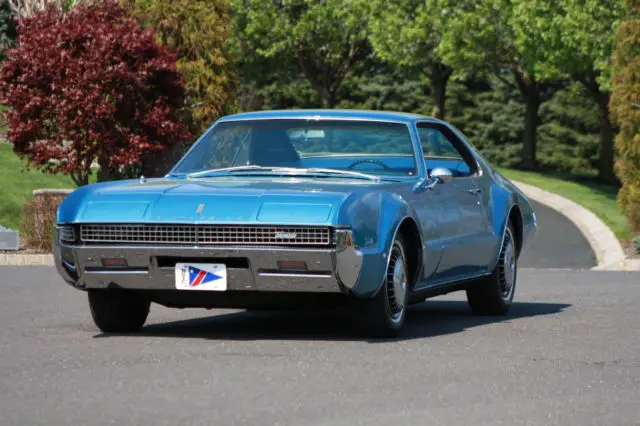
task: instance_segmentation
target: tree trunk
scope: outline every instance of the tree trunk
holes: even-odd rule
[[[433,118],[443,119],[445,118],[446,106],[446,99],[447,87],[449,79],[452,74],[453,70],[444,64],[437,63],[432,66],[430,78],[432,89],[432,95],[434,99],[435,107],[432,113]]]
[[[98,159],[99,169],[97,173],[97,181],[100,182],[110,181],[118,179],[118,176],[115,175],[109,165],[108,159]]]
[[[527,170],[535,170],[537,167],[536,152],[537,146],[537,129],[539,121],[539,109],[542,102],[542,87],[536,80],[531,78],[523,69],[515,69],[513,73],[517,86],[526,104],[526,110],[524,120],[524,127],[523,144],[521,156],[521,168]]]
[[[79,187],[87,185],[89,182],[89,176],[87,173],[81,172],[76,173],[78,174],[71,173],[70,176],[76,185]]]
[[[596,74],[592,72],[582,75],[574,76],[574,79],[581,82],[584,87],[589,91],[598,105],[599,111],[600,134],[598,164],[598,180],[609,183],[616,182],[616,177],[614,171],[614,163],[615,159],[614,152],[614,130],[611,122],[609,108],[610,98],[610,94],[602,91],[600,85],[597,80]]]
[[[600,130],[600,143],[599,150],[598,173],[598,179],[604,182],[616,182],[616,177],[614,171],[614,132],[610,117],[609,108],[610,94],[601,92],[597,98],[599,108]]]
[[[446,96],[447,84],[447,79],[442,80],[433,81],[432,86],[434,95],[435,107],[432,115],[434,118],[443,119],[445,118]]]
[[[335,98],[335,94],[331,90],[324,87],[319,87],[321,88],[317,88],[318,95],[320,96],[322,108],[327,109],[334,109],[336,101]]]
[[[534,95],[530,96],[525,96],[526,106],[523,141],[522,156],[521,167],[526,170],[535,170],[537,167],[536,152],[537,146],[537,140],[538,114],[541,103],[539,97]]]

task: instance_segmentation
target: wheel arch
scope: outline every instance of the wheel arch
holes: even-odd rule
[[[394,239],[399,235],[401,235],[405,244],[404,250],[407,256],[408,268],[410,272],[411,286],[415,286],[419,279],[422,271],[423,263],[423,244],[422,237],[417,224],[413,218],[409,217],[405,217],[398,225]]]
[[[523,222],[522,213],[519,206],[517,204],[513,204],[508,215],[507,226],[510,222],[513,226],[515,231],[516,247],[517,256],[519,257],[523,246]],[[506,232],[506,227],[502,234],[504,239],[504,232]]]
[[[500,254],[500,252],[503,246],[507,228],[510,223],[512,224],[515,230],[515,233],[517,256],[519,256],[523,243],[523,223],[521,210],[517,203],[512,203],[510,206],[501,226],[498,243],[493,261],[488,269],[490,271],[494,269],[498,261]]]

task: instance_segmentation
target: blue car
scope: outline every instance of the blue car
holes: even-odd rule
[[[456,128],[444,122],[423,116],[399,113],[327,110],[302,110],[247,113],[223,117],[207,130],[164,178],[129,180],[94,184],[79,188],[65,199],[57,213],[57,234],[54,253],[58,271],[67,283],[87,292],[94,323],[104,332],[135,332],[143,326],[152,302],[169,307],[234,308],[305,308],[339,304],[347,308],[362,331],[377,336],[395,335],[402,329],[409,305],[449,292],[465,289],[472,312],[481,315],[502,315],[508,311],[515,293],[518,257],[536,233],[536,218],[528,200],[515,186],[493,169]]]

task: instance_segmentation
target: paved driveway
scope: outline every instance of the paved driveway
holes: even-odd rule
[[[547,268],[589,269],[596,265],[596,258],[588,242],[571,221],[561,214],[552,209],[538,203],[532,202],[538,221],[538,229],[537,234],[531,245],[524,251],[519,263],[520,267]]]
[[[0,425],[142,424],[151,425],[199,424],[204,425],[386,425],[637,425],[640,421],[640,336],[637,326],[640,315],[640,274],[582,271],[521,270],[515,305],[509,318],[478,318],[472,316],[459,295],[437,299],[417,306],[410,312],[406,337],[393,341],[366,341],[349,334],[340,316],[284,313],[249,313],[229,311],[170,310],[154,306],[149,325],[138,336],[105,336],[96,331],[89,317],[85,295],[64,285],[51,268],[0,268]]]

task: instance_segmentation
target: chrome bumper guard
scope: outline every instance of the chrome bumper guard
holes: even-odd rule
[[[56,238],[54,257],[58,271],[66,282],[77,288],[88,289],[120,288],[143,290],[175,290],[175,276],[174,266],[176,262],[210,263],[223,263],[227,265],[228,291],[257,291],[347,293],[357,284],[363,261],[362,254],[354,244],[351,229],[335,229],[335,247],[327,249],[286,247],[172,246],[78,245]],[[304,261],[307,266],[307,271],[288,271],[279,269],[277,261]],[[127,267],[104,267],[102,259],[126,259]]]

